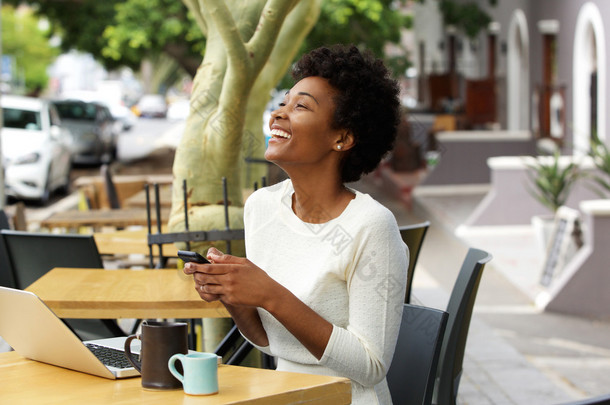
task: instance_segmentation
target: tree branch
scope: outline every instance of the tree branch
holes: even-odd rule
[[[255,71],[259,71],[267,60],[274,46],[277,37],[288,14],[300,0],[269,0],[265,7],[261,16],[259,25],[257,30],[251,39],[246,45],[246,47],[253,59]]]
[[[302,42],[310,31],[317,21],[320,13],[322,0],[301,0],[287,16],[282,26],[270,55],[256,81],[254,91],[259,87],[266,88],[275,86],[289,68],[299,48],[293,45]]]
[[[202,6],[206,7],[207,11],[212,19],[219,34],[226,48],[229,64],[235,68],[244,67],[247,54],[244,42],[236,25],[231,13],[223,1],[202,0]]]
[[[204,36],[207,36],[207,25],[204,17],[201,11],[201,7],[198,0],[182,0],[183,3],[192,14],[198,26],[202,32]]]

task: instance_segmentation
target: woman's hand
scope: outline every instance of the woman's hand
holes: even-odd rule
[[[207,253],[207,258],[213,263],[209,264],[186,263],[184,267],[184,273],[193,275],[197,291],[202,299],[209,302],[219,300],[225,304],[235,306],[244,306],[263,307],[267,294],[275,283],[266,273],[247,259],[224,254],[215,248],[210,248]]]

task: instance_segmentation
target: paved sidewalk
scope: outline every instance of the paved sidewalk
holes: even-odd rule
[[[357,188],[372,195],[394,212],[400,225],[430,220],[431,224],[418,263],[414,279],[413,293],[426,305],[444,309],[461,263],[469,247],[476,247],[490,252],[494,257],[486,267],[479,289],[470,328],[458,398],[458,403],[463,405],[520,404],[553,405],[610,392],[610,324],[570,316],[542,312],[535,307],[533,298],[537,292],[537,282],[542,262],[538,245],[529,227],[500,227],[466,228],[462,225],[486,193],[486,187],[417,187],[411,201],[405,202],[400,195],[390,195],[385,187],[371,176],[359,183]]]

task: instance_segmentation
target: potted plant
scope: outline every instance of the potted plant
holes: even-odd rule
[[[595,165],[598,170],[598,174],[593,174],[591,177],[596,184],[598,193],[602,197],[606,198],[610,197],[610,153],[608,147],[601,141],[597,135],[594,135],[592,141],[591,149],[589,153]]]
[[[532,217],[532,223],[543,250],[546,250],[547,245],[554,221],[556,212],[561,206],[565,204],[574,185],[582,175],[579,165],[573,161],[566,162],[561,156],[559,149],[555,149],[552,155],[537,156],[532,160],[526,162],[527,170],[526,172],[531,183],[528,188],[532,196],[551,211],[552,215],[541,215]]]

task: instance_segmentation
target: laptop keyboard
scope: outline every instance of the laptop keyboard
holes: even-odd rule
[[[89,343],[84,344],[104,365],[122,369],[127,368],[131,368],[133,367],[127,358],[124,351],[116,349]],[[131,353],[137,361],[139,359],[139,355]]]

